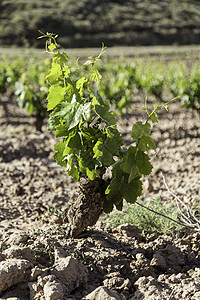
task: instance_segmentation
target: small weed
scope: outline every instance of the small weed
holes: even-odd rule
[[[48,255],[51,262],[53,264],[55,260],[54,253],[55,251],[54,250],[55,246],[55,242],[51,241],[53,242],[50,242],[50,244],[44,245],[44,246],[40,248],[40,252]]]
[[[85,253],[81,251],[76,249],[76,251],[75,251],[69,255],[72,255],[75,259],[79,259],[82,263],[83,264],[88,266],[91,267],[95,266],[99,262],[102,257],[100,259],[100,254],[94,251],[89,252],[91,253],[86,253],[85,255]]]
[[[101,219],[104,222],[108,222],[111,227],[116,227],[122,224],[128,223],[137,226],[146,233],[153,234],[157,233],[162,234],[174,235],[179,236],[183,231],[184,227],[162,216],[155,214],[157,213],[150,212],[146,209],[136,204],[132,205],[127,204],[121,212],[116,211],[110,214],[109,216],[104,214]],[[174,205],[170,204],[166,204],[161,201],[159,197],[158,197],[153,200],[145,200],[141,203],[145,206],[155,211],[164,215],[168,216],[178,222],[180,214],[178,210]]]
[[[8,247],[4,245],[2,248],[2,251],[5,251],[7,248]]]

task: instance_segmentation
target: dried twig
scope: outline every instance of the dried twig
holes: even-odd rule
[[[185,226],[196,229],[196,230],[200,230],[200,220],[197,219],[191,212],[191,211],[187,205],[177,196],[172,192],[171,191],[168,186],[165,179],[164,175],[161,172],[162,178],[163,176],[164,183],[168,191],[176,200],[176,202],[178,209],[182,216],[182,220]],[[179,203],[186,209],[187,215],[187,216],[182,212],[180,208]]]
[[[191,229],[192,228],[196,230],[200,230],[200,220],[197,219],[191,212],[187,205],[177,196],[170,190],[166,182],[164,175],[162,173],[162,175],[164,182],[165,185],[169,193],[176,199],[176,203],[179,211],[182,217],[182,222],[176,220],[170,217],[158,212],[151,209],[142,204],[137,201],[135,203],[148,210],[154,213],[170,220],[180,225]],[[187,216],[182,212],[180,208],[179,203],[184,206],[185,210],[186,208]]]

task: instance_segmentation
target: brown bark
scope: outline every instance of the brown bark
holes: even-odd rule
[[[66,218],[69,223],[69,236],[77,236],[87,229],[87,227],[95,225],[99,218],[99,217],[103,211],[103,203],[104,201],[99,192],[100,187],[103,182],[102,178],[97,178],[92,181],[88,181],[80,186],[79,194],[77,198],[74,202],[70,202],[68,207],[65,211],[64,214]]]

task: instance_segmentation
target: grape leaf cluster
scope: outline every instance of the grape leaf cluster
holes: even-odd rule
[[[155,150],[155,144],[150,136],[151,132],[151,127],[149,122],[150,118],[143,124],[140,120],[133,125],[131,135],[133,142],[131,146],[125,147],[122,137],[117,128],[115,113],[111,111],[109,106],[94,87],[94,83],[99,84],[101,77],[95,65],[105,50],[104,45],[98,57],[89,57],[85,64],[88,67],[86,72],[77,63],[77,68],[80,69],[80,78],[73,78],[69,64],[69,58],[66,54],[58,50],[56,39],[53,35],[48,34],[48,39],[47,50],[51,52],[52,58],[52,63],[50,72],[47,79],[50,84],[47,109],[51,111],[48,122],[48,131],[55,131],[55,137],[60,140],[54,148],[55,153],[54,158],[60,166],[65,167],[67,172],[77,181],[86,176],[91,180],[101,176],[108,167],[112,167],[112,177],[110,181],[106,181],[101,189],[102,197],[104,197],[104,212],[110,212],[114,205],[121,210],[123,206],[123,199],[133,204],[142,191],[142,183],[141,179],[142,175],[150,175],[152,167],[147,152],[149,148]],[[154,111],[151,115],[155,117]]]

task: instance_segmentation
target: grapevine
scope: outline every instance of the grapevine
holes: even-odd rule
[[[84,178],[88,179],[84,189],[89,189],[93,192],[83,194],[88,197],[92,194],[91,202],[83,206],[87,210],[94,205],[91,203],[96,201],[95,197],[98,193],[102,207],[98,211],[99,215],[103,210],[108,213],[115,207],[122,211],[124,198],[128,203],[135,203],[137,199],[142,193],[142,176],[151,174],[152,167],[148,153],[149,149],[156,149],[155,144],[151,137],[151,124],[158,121],[156,111],[162,107],[155,105],[153,111],[148,111],[146,100],[144,110],[147,114],[147,119],[145,123],[139,121],[133,124],[131,135],[132,143],[129,147],[125,147],[122,137],[117,128],[116,116],[114,112],[110,110],[108,103],[104,101],[99,92],[93,88],[94,83],[99,84],[101,76],[97,69],[95,64],[101,57],[105,50],[104,44],[100,53],[97,57],[90,56],[84,64],[90,67],[90,71],[86,71],[77,64],[77,67],[80,72],[80,77],[73,79],[71,76],[71,70],[69,66],[69,58],[66,53],[60,51],[54,34],[47,33],[40,36],[47,38],[46,49],[52,56],[52,63],[50,72],[46,77],[50,85],[49,91],[47,108],[50,112],[47,130],[55,132],[55,137],[60,140],[54,148],[55,153],[54,158],[61,167],[65,167],[68,174],[78,181]],[[88,225],[92,225],[94,221],[84,226],[82,220],[80,228],[74,225],[74,235],[84,230]],[[67,212],[68,221],[72,223],[77,219],[78,210],[76,206],[73,219]],[[112,177],[105,180],[105,173],[108,168],[112,168]],[[82,217],[86,217],[82,211]],[[162,105],[167,109],[167,105]],[[95,216],[96,221],[99,216]]]
[[[15,83],[15,93],[19,106],[27,110],[29,114],[35,116],[35,126],[37,131],[42,131],[42,127],[44,119],[47,115],[46,107],[45,106],[48,89],[47,84],[45,78],[47,71],[49,67],[49,61],[47,60],[44,61],[43,65],[33,60],[29,61],[29,65],[27,69],[24,70],[20,77]]]

